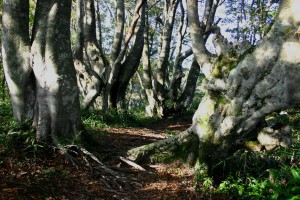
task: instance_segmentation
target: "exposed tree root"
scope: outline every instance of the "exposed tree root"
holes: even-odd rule
[[[103,183],[106,188],[105,191],[112,193],[115,199],[123,199],[124,196],[130,197],[130,199],[138,199],[134,192],[133,193],[131,185],[133,181],[119,173],[109,168],[104,164],[100,160],[97,156],[90,152],[82,146],[74,145],[66,145],[64,146],[59,143],[56,143],[56,147],[58,148],[60,153],[65,156],[68,160],[78,168],[81,167],[88,167],[90,171],[91,176],[98,179]]]
[[[198,138],[189,128],[187,130],[177,135],[164,140],[163,140],[146,145],[132,149],[127,152],[127,159],[128,159],[137,163],[141,163],[146,162],[148,163],[165,162],[171,161],[175,159],[185,159],[190,164],[194,162],[197,156],[198,146]]]

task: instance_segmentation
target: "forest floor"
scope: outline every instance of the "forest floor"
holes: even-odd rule
[[[76,165],[56,150],[50,149],[44,149],[35,155],[28,155],[24,154],[24,148],[14,148],[12,152],[8,153],[0,148],[0,199],[46,199],[50,200],[55,199],[153,199],[157,200],[162,199],[231,199],[226,197],[212,195],[208,193],[202,193],[195,190],[195,169],[179,161],[168,164],[163,164],[143,165],[146,171],[137,170],[137,169],[120,160],[120,156],[129,149],[156,141],[161,140],[186,129],[191,126],[191,117],[181,117],[183,118],[170,119],[159,121],[144,128],[115,127],[99,129],[99,133],[94,138],[95,144],[89,151],[96,155],[101,161],[107,167],[117,174],[118,178],[109,178],[103,173],[94,171],[91,166],[96,164],[84,165]],[[84,157],[78,157],[76,158],[84,164]]]

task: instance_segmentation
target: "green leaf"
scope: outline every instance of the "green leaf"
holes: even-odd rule
[[[300,194],[300,186],[295,186],[293,187],[292,187],[291,191],[294,192],[299,192]]]
[[[300,195],[296,195],[298,196],[294,196],[288,199],[289,200],[299,200],[300,199]]]
[[[297,181],[294,183],[300,183],[300,170],[297,168],[292,169],[291,172],[293,177],[292,181],[293,180]]]

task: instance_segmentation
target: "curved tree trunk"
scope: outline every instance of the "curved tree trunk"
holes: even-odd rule
[[[183,61],[189,56],[192,55],[192,49],[188,50],[183,53],[181,53],[183,42],[184,37],[186,33],[188,23],[184,8],[183,3],[184,2],[180,1],[180,6],[181,16],[179,24],[176,42],[175,54],[175,58],[173,70],[172,80],[170,85],[168,94],[168,98],[174,100],[178,98],[178,91],[180,88],[182,79],[184,76],[182,66]]]
[[[110,91],[115,93],[116,94],[111,96],[115,96],[116,103],[118,110],[122,110],[125,111],[126,109],[126,93],[130,80],[137,70],[141,59],[144,45],[143,34],[144,34],[145,20],[145,5],[144,5],[140,12],[141,17],[140,18],[137,33],[136,31],[135,41],[128,56],[127,56],[125,61],[122,63],[117,82],[115,85],[115,90],[112,86],[112,91]]]
[[[84,36],[86,55],[87,53],[89,63],[90,63],[92,70],[93,70],[99,75],[102,80],[106,81],[106,76],[105,78],[106,73],[105,70],[107,70],[106,67],[106,60],[100,47],[97,40],[96,29],[96,24],[95,9],[94,0],[87,0],[85,6],[85,11],[84,32]]]
[[[199,146],[198,147],[198,158],[200,162],[205,163],[210,167],[245,145],[245,142],[257,137],[264,124],[264,118],[267,114],[294,106],[300,105],[300,90],[297,84],[300,80],[299,76],[300,54],[300,44],[297,32],[300,22],[300,17],[298,9],[300,6],[300,1],[296,0],[284,0],[281,4],[278,16],[270,31],[257,47],[249,50],[239,58],[238,64],[232,63],[222,66],[222,70],[219,70],[219,74],[213,76],[208,70],[206,74],[207,80],[203,87],[206,89],[206,93],[193,117],[193,124],[190,131],[198,135]],[[188,0],[188,7],[191,35],[193,42],[193,50],[198,63],[202,67],[206,64],[209,68],[213,66],[208,60],[208,54],[205,58],[205,48],[199,36],[203,36],[203,31],[198,20],[197,1],[193,0]],[[279,141],[280,145],[285,146],[285,139]],[[134,152],[136,150],[130,150],[129,153]]]
[[[117,60],[120,55],[122,47],[122,42],[124,30],[125,22],[125,9],[124,0],[118,0],[120,1],[116,1],[115,22],[115,26],[113,42],[110,55],[110,64],[109,68],[106,73],[106,85],[104,89],[103,88],[102,101],[102,109],[107,110],[109,106],[110,96],[109,98],[112,85],[112,83],[118,74],[120,66],[120,63],[116,63]]]
[[[162,41],[159,58],[158,60],[157,67],[155,73],[156,73],[154,81],[155,91],[158,100],[158,105],[156,105],[157,109],[157,116],[159,117],[163,117],[164,115],[163,110],[164,112],[164,103],[166,99],[166,88],[167,72],[167,68],[169,64],[170,47],[171,43],[173,29],[175,17],[176,10],[179,4],[179,0],[173,0],[169,1],[165,1],[164,10],[164,21],[162,33]]]
[[[2,19],[2,45],[3,65],[5,74],[5,78],[8,85],[14,116],[17,120],[22,121],[26,119],[31,119],[33,116],[33,111],[35,99],[34,82],[33,72],[30,63],[30,48],[29,25],[29,0],[14,0],[10,1],[2,1],[2,10],[3,14]]]
[[[125,9],[124,0],[118,0],[120,1],[116,1],[115,21],[116,24],[115,27],[114,37],[112,46],[111,51],[110,57],[111,61],[111,65],[115,62],[121,50],[122,45],[122,41],[125,23]]]
[[[230,71],[229,75],[223,72],[222,79],[209,78],[206,86],[207,92],[197,111],[194,116],[192,130],[199,135],[200,143],[200,153],[202,160],[208,163],[212,163],[227,156],[248,140],[257,137],[259,125],[263,122],[266,115],[272,112],[282,110],[299,103],[299,88],[294,86],[299,79],[297,73],[300,61],[300,46],[299,39],[293,34],[297,31],[300,21],[300,17],[295,8],[300,5],[299,1],[293,0],[287,0],[282,2],[280,9],[280,13],[275,23],[269,33],[252,52],[248,52],[240,61],[234,69]]]
[[[122,65],[122,60],[124,59],[127,48],[131,39],[134,35],[137,24],[140,18],[141,17],[139,13],[143,6],[146,1],[147,0],[139,0],[136,5],[134,12],[133,20],[126,36],[120,52],[117,58],[114,62],[111,67],[111,72],[109,76],[108,82],[105,90],[109,91],[110,93],[110,101],[112,105],[113,108],[117,108],[116,101],[117,103],[117,96],[114,95],[116,95],[115,90],[117,90],[118,80],[120,73],[120,72]],[[140,48],[144,45],[140,45],[136,44],[135,46],[134,44],[134,48]],[[140,39],[141,35],[140,36],[140,32],[138,32],[139,34],[136,39]],[[140,61],[135,58],[134,57],[134,62]]]
[[[75,68],[77,72],[77,76],[78,84],[80,87],[81,92],[84,98],[82,105],[83,109],[88,109],[92,105],[96,99],[100,94],[103,83],[100,77],[91,67],[92,62],[88,64],[84,62],[84,56],[83,54],[85,42],[84,41],[85,36],[89,36],[90,39],[96,36],[89,32],[91,31],[94,32],[91,28],[96,28],[91,25],[86,25],[85,35],[84,32],[84,25],[83,21],[84,15],[84,4],[83,0],[77,0],[76,4],[77,4],[76,16],[77,20],[77,38],[74,50],[74,62]],[[93,41],[94,44],[96,39],[91,39],[87,41]],[[93,52],[89,52],[91,56],[92,53],[95,56]],[[91,15],[91,20],[93,17]],[[93,67],[96,68],[98,67]]]
[[[81,124],[79,100],[75,71],[72,59],[71,45],[70,40],[70,24],[71,0],[62,1],[56,0],[39,0],[37,3],[35,23],[33,32],[32,53],[33,68],[36,79],[36,102],[34,116],[34,125],[37,131],[37,140],[43,140],[47,139],[51,136],[71,136]]]
[[[168,94],[168,98],[175,100],[178,98],[179,92],[180,87],[182,82],[182,78],[184,77],[182,66],[183,61],[188,57],[193,54],[192,49],[190,49],[178,54],[175,59],[174,66],[174,70],[173,75]]]

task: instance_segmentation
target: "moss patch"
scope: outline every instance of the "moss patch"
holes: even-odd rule
[[[230,54],[225,56],[221,55],[219,56],[214,64],[214,69],[212,73],[212,76],[216,78],[224,78],[228,77],[229,74],[232,69],[236,67],[238,59],[236,55]]]

